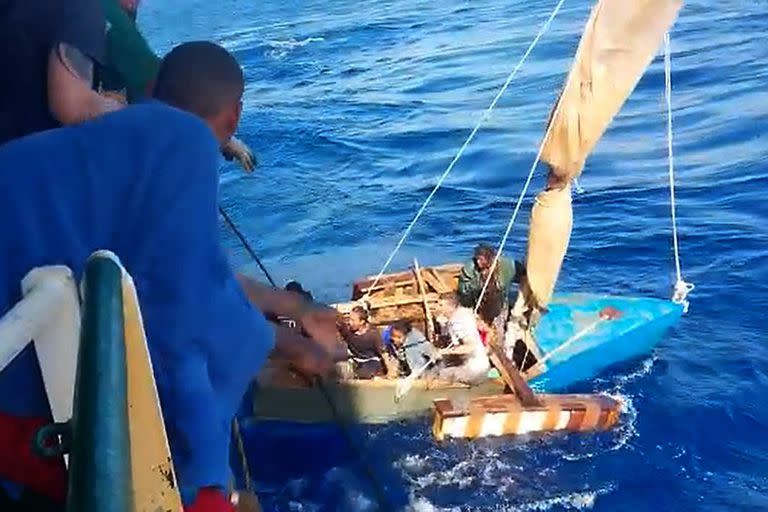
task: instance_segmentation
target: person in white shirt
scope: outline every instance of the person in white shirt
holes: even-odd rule
[[[477,327],[477,319],[472,309],[461,306],[456,295],[441,299],[440,308],[451,342],[448,347],[440,350],[440,356],[458,356],[460,364],[453,366],[442,366],[438,372],[438,379],[443,380],[472,384],[478,383],[486,379],[490,366],[486,350]]]

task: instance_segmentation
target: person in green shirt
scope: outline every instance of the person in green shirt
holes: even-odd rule
[[[503,338],[504,325],[509,307],[509,298],[511,283],[519,283],[525,271],[523,263],[500,257],[493,273],[494,277],[489,283],[480,306],[477,312],[481,319],[490,327],[495,327],[499,343]],[[457,292],[460,304],[469,308],[474,308],[477,303],[484,286],[487,280],[497,252],[487,244],[479,244],[474,251],[473,258],[464,265],[460,272]]]
[[[107,24],[105,65],[99,67],[97,74],[97,84],[100,91],[105,95],[119,98],[128,103],[134,103],[149,97],[160,65],[161,59],[156,55],[138,29],[136,17],[140,0],[101,0]],[[251,172],[257,163],[252,151],[239,139],[233,137],[222,149],[222,153],[227,160],[236,159],[245,170]]]

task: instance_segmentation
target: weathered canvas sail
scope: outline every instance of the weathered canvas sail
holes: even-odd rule
[[[551,298],[569,242],[573,215],[570,197],[570,183],[582,170],[587,157],[633,90],[661,44],[664,35],[672,25],[682,5],[682,0],[600,0],[593,9],[584,31],[571,69],[550,121],[548,135],[542,143],[542,160],[550,165],[550,187],[537,196],[530,220],[527,259],[527,279],[520,290],[528,311],[544,309]]]
[[[540,309],[549,303],[568,246],[572,225],[571,186],[560,189],[553,189],[541,192],[536,196],[529,223],[529,229],[527,263],[527,279],[523,290],[527,291],[526,303]]]
[[[588,155],[631,93],[658,50],[665,34],[674,22],[682,5],[682,0],[600,0],[593,9],[584,31],[570,72],[560,97],[560,105],[551,123],[549,135],[543,143],[542,160],[550,165],[554,174],[563,181],[576,177],[581,171]]]

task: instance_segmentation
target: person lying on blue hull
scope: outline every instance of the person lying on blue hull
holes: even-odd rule
[[[0,216],[3,224],[0,239],[0,315],[4,314],[21,298],[20,281],[33,268],[46,265],[68,265],[80,280],[86,260],[94,250],[106,249],[114,252],[135,280],[171,450],[185,507],[190,510],[202,495],[209,504],[211,493],[220,496],[221,510],[228,510],[225,491],[230,481],[229,455],[230,423],[250,382],[271,353],[284,357],[306,373],[324,375],[347,354],[336,338],[336,312],[297,299],[294,293],[272,288],[232,272],[220,240],[217,215],[219,151],[238,126],[244,82],[241,67],[225,49],[208,42],[190,42],[174,48],[163,60],[156,82],[155,101],[132,106],[85,123],[37,133],[0,146]],[[51,415],[34,350],[30,345],[0,375],[0,415],[47,419]],[[268,324],[264,314],[294,317],[307,335]]]

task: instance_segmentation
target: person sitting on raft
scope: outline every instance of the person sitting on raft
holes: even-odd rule
[[[512,282],[519,284],[521,277],[525,271],[523,264],[500,256],[493,273],[494,277],[489,281],[481,304],[478,310],[478,314],[485,323],[496,331],[497,340],[503,340],[504,327],[509,307],[509,295]],[[459,275],[458,292],[459,301],[462,306],[474,309],[490,274],[496,252],[492,247],[486,244],[479,244],[474,250],[473,258],[464,265]]]
[[[468,384],[475,384],[486,380],[490,365],[486,350],[479,332],[475,315],[471,309],[461,305],[457,296],[450,295],[441,299],[440,307],[441,317],[445,323],[451,341],[448,347],[439,350],[438,354],[442,358],[440,367],[437,372],[437,379]],[[458,365],[448,365],[445,356],[452,360],[456,356],[460,361]]]
[[[232,475],[229,463],[230,425],[253,378],[260,372],[270,354],[281,357],[306,374],[325,376],[347,352],[336,340],[336,311],[297,300],[295,295],[234,274],[221,241],[217,216],[220,148],[234,133],[240,117],[244,84],[242,68],[228,51],[210,42],[191,42],[175,47],[163,60],[156,83],[156,101],[128,107],[85,123],[34,134],[0,145],[0,213],[4,220],[0,248],[0,315],[6,314],[21,298],[21,281],[32,268],[48,265],[68,265],[79,281],[90,253],[101,249],[112,250],[134,278],[175,471],[185,512],[234,512],[227,493]],[[29,490],[52,501],[50,510],[63,510],[67,476],[63,458],[45,460],[31,450],[36,428],[50,421],[50,410],[34,348],[31,344],[0,372],[0,510],[21,510]],[[276,327],[265,321],[265,314],[295,318],[301,330]]]
[[[385,347],[381,334],[378,329],[369,323],[368,312],[361,306],[355,306],[349,314],[346,324],[340,324],[340,330],[343,338],[346,342],[351,356],[350,361],[356,378],[369,379],[376,376],[393,375],[397,373],[397,365],[389,356]]]
[[[431,360],[431,356],[435,349],[433,345],[427,339],[422,332],[412,326],[410,322],[406,320],[400,320],[395,322],[387,328],[389,343],[386,345],[391,357],[397,361],[399,368],[398,377],[407,376],[423,367],[427,363]]]

